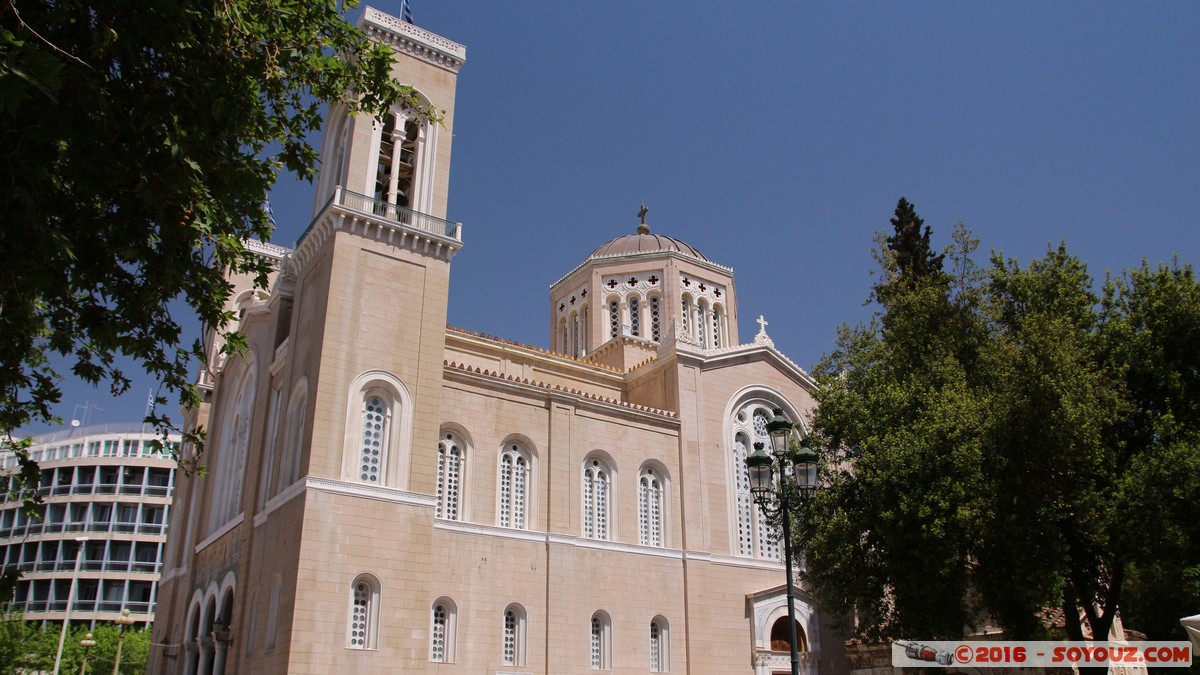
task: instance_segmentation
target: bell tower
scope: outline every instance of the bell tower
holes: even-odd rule
[[[439,112],[440,120],[431,121],[409,107],[397,106],[381,119],[347,115],[344,108],[331,107],[327,115],[321,167],[315,196],[314,215],[325,205],[338,187],[358,200],[371,200],[373,208],[379,212],[406,214],[407,210],[443,219],[446,215],[457,73],[465,61],[466,47],[367,6],[360,24],[370,38],[392,48],[396,53],[392,74],[397,83],[412,86],[420,105]]]

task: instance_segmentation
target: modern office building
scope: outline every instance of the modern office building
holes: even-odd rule
[[[149,442],[161,439],[141,424],[112,424],[69,428],[35,437],[29,453],[42,469],[37,492],[42,501],[35,517],[27,517],[13,475],[17,469],[17,458],[9,451],[0,451],[0,486],[4,487],[0,502],[0,569],[21,572],[13,597],[0,598],[0,605],[22,613],[26,620],[58,622],[67,617],[72,580],[78,567],[76,597],[69,610],[70,621],[111,621],[127,608],[137,623],[153,622],[176,467],[174,453],[178,448],[178,438],[169,442],[166,454],[156,450]]]
[[[654,233],[645,221],[613,224],[613,238],[579,261],[558,261],[563,277],[549,281],[547,349],[446,326],[450,262],[462,245],[461,225],[446,220],[456,80],[466,48],[368,7],[361,23],[369,35],[397,50],[393,75],[446,115],[438,125],[398,108],[379,121],[329,110],[312,224],[294,249],[252,244],[278,266],[268,293],[237,276],[232,304],[250,348],[240,357],[214,361],[214,376],[200,379],[207,399],[186,421],[207,428],[207,478],[181,478],[164,572],[151,671],[184,675],[344,673],[670,673],[766,675],[790,670],[785,575],[777,534],[752,503],[744,459],[776,408],[802,424],[814,406],[812,378],[774,346],[763,320],[751,341],[740,340],[734,272],[679,239]],[[841,642],[802,591],[797,624],[804,673],[849,671]],[[535,245],[514,235],[514,256],[531,255]]]

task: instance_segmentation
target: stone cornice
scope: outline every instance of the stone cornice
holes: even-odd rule
[[[463,374],[478,379],[485,378],[492,382],[504,383],[515,388],[555,395],[580,403],[614,409],[623,412],[650,416],[661,419],[678,420],[678,416],[675,412],[627,402],[604,396],[534,380],[507,375],[450,361],[444,359],[444,368],[447,375]]]
[[[773,358],[787,371],[811,390],[815,390],[817,386],[816,380],[801,367],[780,351],[772,344],[752,343],[707,350],[703,352],[704,361],[706,365],[719,365],[723,361],[754,355],[760,353]]]
[[[466,61],[466,47],[434,33],[368,6],[365,11],[359,25],[369,37],[379,42],[390,45],[397,50],[452,72],[457,72]]]
[[[296,247],[291,260],[298,277],[309,263],[318,256],[325,242],[331,239],[340,231],[400,248],[448,262],[462,246],[461,241],[379,217],[338,204],[332,198],[309,227]]]
[[[552,292],[558,286],[581,270],[595,265],[616,262],[650,260],[658,258],[672,258],[732,277],[734,272],[732,268],[686,255],[677,251],[664,249],[660,251],[641,252],[634,254],[618,254],[590,257],[548,286]]]

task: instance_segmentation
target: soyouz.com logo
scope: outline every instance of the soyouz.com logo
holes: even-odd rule
[[[1118,642],[1014,641],[994,642],[918,641],[904,640],[892,643],[892,666],[897,667],[936,667],[969,666],[977,668],[998,667],[1024,667],[1115,666],[1142,665],[1154,667],[1189,667],[1193,661],[1191,643],[1184,641],[1163,641],[1124,643]]]

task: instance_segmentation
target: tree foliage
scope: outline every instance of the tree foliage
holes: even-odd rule
[[[188,405],[198,400],[190,384],[190,360],[205,357],[200,344],[181,345],[181,322],[167,304],[180,296],[206,326],[221,328],[231,319],[224,306],[230,290],[225,272],[252,273],[265,284],[266,264],[243,246],[245,237],[268,239],[271,229],[263,198],[280,170],[311,179],[319,156],[308,138],[319,126],[324,102],[344,102],[351,111],[377,112],[394,103],[417,106],[412,90],[390,81],[390,50],[368,41],[361,30],[344,21],[343,12],[357,3],[328,0],[232,0],[214,3],[183,0],[41,1],[0,0],[0,188],[6,196],[0,202],[0,435],[6,436],[32,421],[53,421],[52,406],[59,401],[61,376],[50,365],[55,354],[65,358],[73,376],[123,393],[130,381],[118,365],[120,356],[130,357]],[[237,338],[226,341],[227,349],[238,349]]]
[[[824,609],[847,616],[856,611],[858,633],[865,638],[952,638],[986,621],[1021,639],[1045,634],[1044,610],[1063,607],[1069,634],[1107,634],[1133,575],[1138,578],[1132,596],[1164,594],[1164,585],[1200,579],[1199,481],[1200,447],[1200,289],[1188,265],[1145,266],[1109,280],[1099,296],[1085,265],[1060,245],[1026,266],[997,254],[981,270],[972,260],[976,243],[961,225],[941,257],[896,226],[897,237],[880,237],[876,253],[882,272],[872,294],[879,308],[868,324],[841,327],[836,347],[816,369],[820,383],[814,442],[823,451],[826,488],[810,505],[799,540],[807,545],[808,573]],[[1136,626],[1164,625],[1163,608],[1141,603]],[[902,199],[895,221],[921,224],[910,204]]]
[[[0,675],[17,675],[36,672],[48,672],[53,669],[60,634],[58,625],[50,624],[43,626],[22,620],[19,615],[4,615],[0,620]],[[93,629],[84,623],[70,626],[65,640],[60,673],[79,673],[82,665],[83,651],[80,642],[90,631],[96,646],[88,650],[88,673],[112,673],[121,629],[113,623],[98,623]],[[141,675],[145,673],[150,645],[151,632],[147,626],[125,630],[121,652],[121,661],[119,671],[122,675]]]

